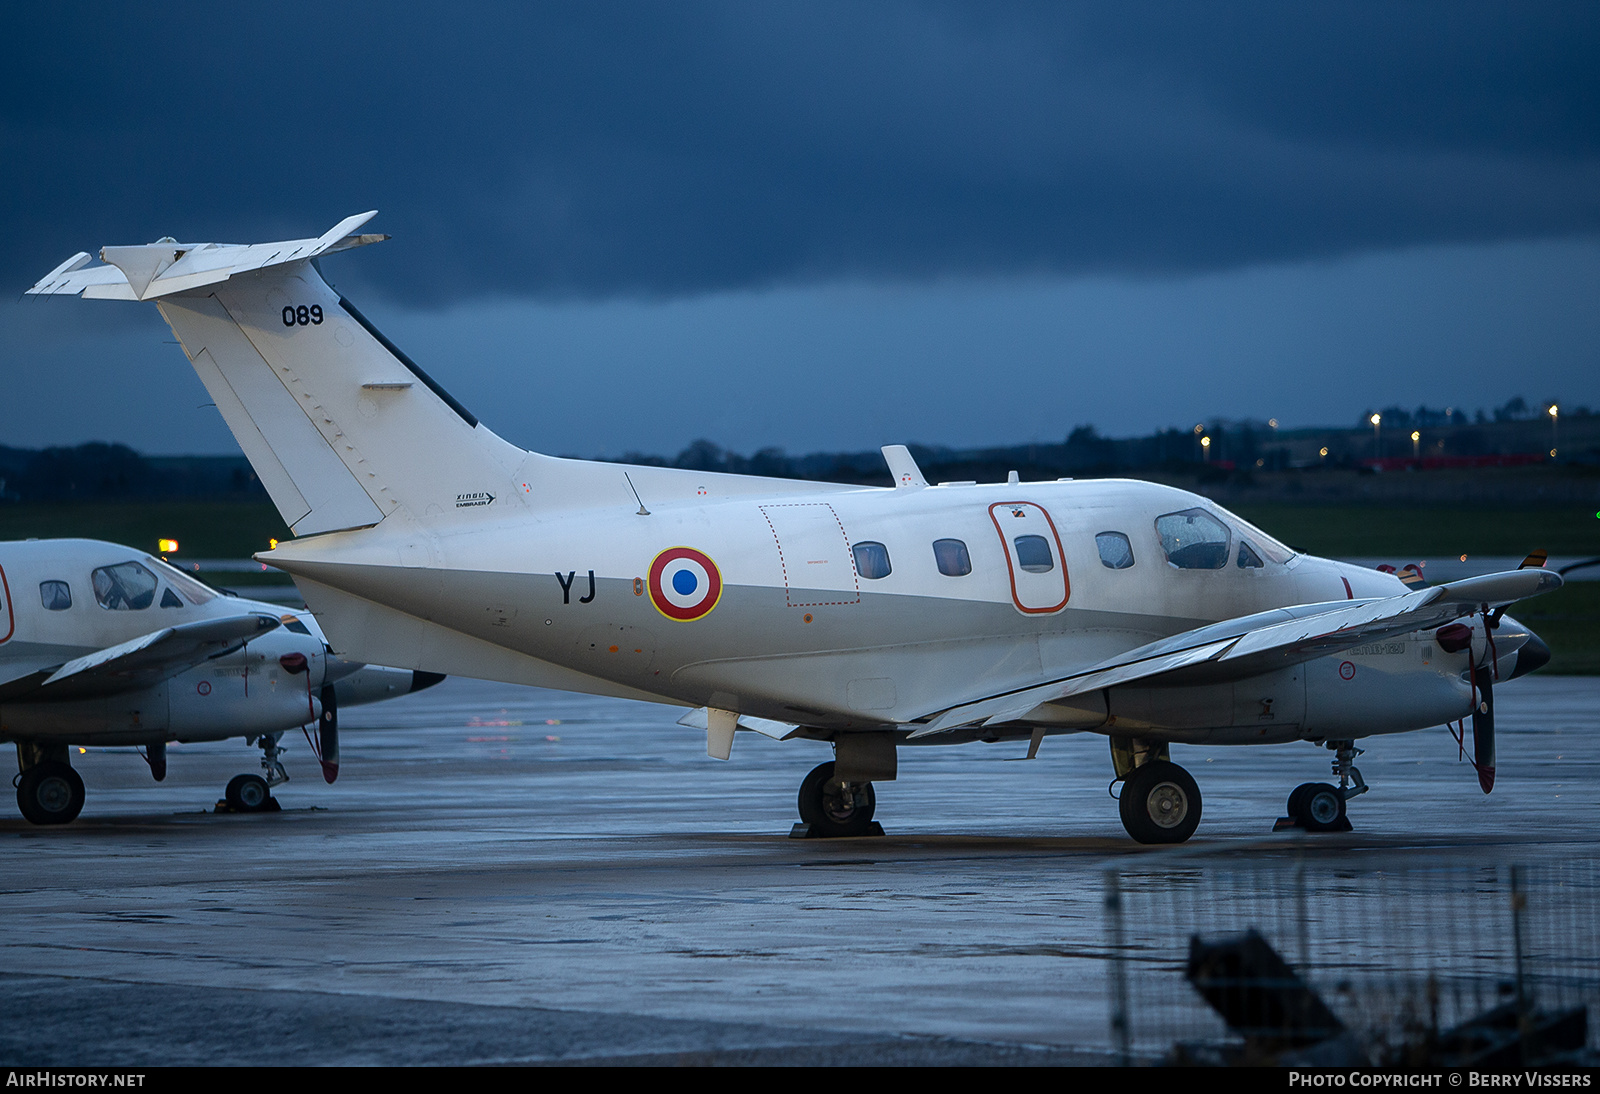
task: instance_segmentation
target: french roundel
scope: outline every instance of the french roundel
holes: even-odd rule
[[[717,605],[722,591],[722,578],[716,564],[704,553],[692,548],[680,546],[664,550],[655,557],[649,571],[648,586],[652,602],[661,613],[674,620],[691,621],[704,617]]]

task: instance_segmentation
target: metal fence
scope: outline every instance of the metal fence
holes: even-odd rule
[[[1510,866],[1409,866],[1394,870],[1329,867],[1310,855],[1293,859],[1132,863],[1107,870],[1105,881],[1112,1045],[1131,1063],[1170,1057],[1174,1047],[1243,1045],[1238,1022],[1231,1029],[1190,982],[1191,946],[1258,933],[1287,966],[1280,977],[1307,986],[1375,1060],[1401,1059],[1406,1045],[1424,1042],[1500,1007],[1549,1013],[1600,1002],[1600,871],[1592,860]]]

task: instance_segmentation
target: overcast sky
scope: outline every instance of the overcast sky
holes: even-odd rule
[[[228,452],[233,444],[151,306],[14,297],[73,251],[157,239],[255,241],[316,235],[347,214],[375,207],[392,241],[323,264],[343,292],[488,424],[517,443],[564,454],[672,453],[700,436],[745,452],[769,444],[799,452],[904,441],[966,445],[1058,439],[1080,422],[1120,436],[1217,416],[1276,416],[1287,425],[1351,422],[1372,404],[1492,406],[1514,396],[1600,405],[1600,4],[830,4],[803,3],[358,6],[58,5],[8,11],[0,52],[0,271],[14,292],[0,307],[0,443],[26,446],[114,439],[150,452]]]

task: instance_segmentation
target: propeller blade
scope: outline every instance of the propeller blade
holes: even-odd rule
[[[1480,705],[1474,709],[1472,717],[1475,763],[1481,788],[1486,795],[1492,791],[1495,779],[1495,767],[1494,704],[1492,686],[1492,671],[1487,667],[1479,667],[1475,673]]]
[[[334,783],[338,775],[339,755],[337,701],[335,688],[332,684],[323,686],[320,694],[322,711],[318,726],[318,742],[322,771],[327,784]]]

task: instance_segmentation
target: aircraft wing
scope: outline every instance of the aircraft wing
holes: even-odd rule
[[[1020,689],[980,697],[934,714],[933,720],[910,735],[917,738],[976,723],[995,724],[1016,719],[1041,704],[1113,686],[1173,676],[1169,682],[1203,684],[1247,677],[1388,637],[1441,626],[1463,616],[1494,609],[1562,586],[1561,576],[1540,568],[1470,578],[1387,598],[1295,606],[1219,622],[1166,638],[1072,673]]]
[[[106,648],[13,682],[5,688],[7,702],[26,702],[89,698],[150,686],[198,664],[235,651],[250,640],[281,625],[278,617],[252,613],[224,618],[204,620],[161,629],[135,639]]]

